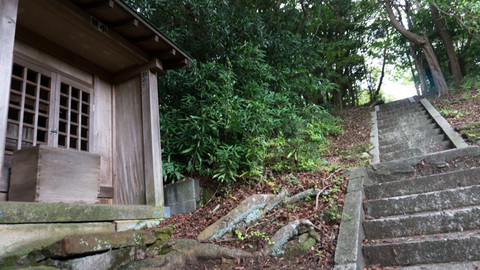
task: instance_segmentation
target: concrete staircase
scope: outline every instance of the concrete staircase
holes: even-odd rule
[[[450,149],[452,148],[452,144],[435,121],[420,102],[411,102],[407,99],[391,103],[388,103],[380,106],[377,112],[377,118],[380,159],[381,162],[395,160]]]
[[[480,269],[480,148],[467,146],[451,133],[451,127],[445,126],[445,122],[439,120],[428,101],[416,102],[403,100],[376,108],[376,126],[378,130],[378,153],[380,162],[373,164],[367,168],[357,168],[351,172],[348,193],[345,199],[344,212],[335,257],[336,269],[363,269],[364,266],[373,265],[398,269]]]

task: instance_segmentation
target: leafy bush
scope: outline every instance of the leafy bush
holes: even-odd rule
[[[327,142],[327,137],[341,133],[338,120],[330,115],[324,108],[314,105],[307,105],[302,96],[284,90],[290,85],[285,72],[266,63],[263,51],[247,43],[236,48],[235,58],[222,62],[193,63],[192,67],[187,70],[171,72],[159,81],[161,125],[165,181],[175,181],[188,174],[210,175],[222,182],[234,181],[238,176],[258,179],[264,169],[282,170],[303,169],[312,169],[323,162],[321,158],[322,148]],[[178,89],[182,89],[182,93],[178,93]]]

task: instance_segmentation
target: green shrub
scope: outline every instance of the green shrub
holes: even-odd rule
[[[165,181],[175,181],[187,175],[197,174],[210,175],[222,182],[232,182],[238,177],[257,179],[265,169],[280,171],[296,169],[312,169],[322,164],[321,154],[329,136],[336,135],[341,132],[339,120],[333,117],[322,107],[306,104],[302,97],[282,90],[288,86],[285,72],[278,71],[264,61],[265,54],[261,50],[246,43],[236,49],[236,56],[225,63],[216,62],[200,63],[195,61],[190,69],[177,72],[171,72],[159,81],[161,126]],[[183,93],[178,93],[178,89],[183,89]]]

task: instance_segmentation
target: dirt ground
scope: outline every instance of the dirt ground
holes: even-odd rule
[[[429,100],[442,115],[450,124],[454,128],[467,123],[471,123],[480,121],[480,89],[458,89],[451,93],[449,97],[431,98]]]
[[[245,237],[242,241],[237,235],[230,234],[218,240],[210,242],[226,247],[238,248],[248,251],[260,250],[280,227],[295,219],[308,219],[314,224],[322,239],[305,254],[288,259],[268,257],[253,259],[230,260],[226,259],[211,260],[201,259],[186,266],[190,269],[332,269],[334,265],[334,256],[346,187],[349,179],[344,175],[350,168],[367,165],[368,161],[364,154],[369,152],[369,142],[371,125],[370,120],[370,113],[372,109],[367,106],[362,106],[339,113],[343,121],[343,134],[331,140],[329,147],[329,154],[324,157],[330,164],[319,171],[276,173],[269,177],[269,181],[252,183],[238,182],[227,190],[215,187],[215,182],[208,178],[201,179],[201,185],[216,191],[205,206],[199,208],[193,213],[177,215],[165,220],[160,226],[170,226],[175,230],[171,238],[188,238],[195,239],[200,232],[233,209],[244,199],[251,195],[260,193],[265,194],[277,193],[283,189],[288,190],[292,195],[311,188],[330,190],[331,195],[293,205],[284,205],[265,214],[258,223],[238,231],[244,236],[251,232],[255,232],[256,236]],[[472,89],[453,92],[448,98],[430,98],[431,102],[448,121],[454,127],[466,123],[479,121],[480,109],[480,93],[476,90]]]
[[[174,216],[164,221],[160,226],[170,226],[175,230],[171,238],[190,238],[195,239],[200,232],[233,209],[244,199],[251,195],[260,193],[265,194],[277,193],[284,188],[292,195],[313,188],[329,190],[331,195],[315,199],[292,205],[284,205],[265,214],[258,223],[238,231],[247,236],[251,231],[258,235],[251,235],[242,240],[236,235],[228,235],[218,240],[210,242],[226,247],[234,247],[249,251],[261,250],[278,229],[292,221],[299,219],[309,219],[316,227],[317,232],[321,237],[321,241],[305,254],[290,259],[267,257],[256,259],[234,260],[208,260],[202,259],[188,265],[187,269],[332,269],[335,250],[341,216],[344,197],[349,179],[345,177],[345,173],[349,168],[365,165],[368,161],[364,153],[369,151],[370,118],[371,107],[363,106],[340,113],[343,120],[343,134],[333,139],[329,145],[329,154],[323,157],[329,162],[327,166],[317,171],[300,172],[274,173],[267,181],[254,183],[238,182],[226,191],[213,185],[211,179],[205,178],[200,180],[201,186],[210,188],[216,191],[207,204],[192,213]]]

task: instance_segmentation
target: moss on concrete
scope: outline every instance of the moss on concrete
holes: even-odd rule
[[[105,221],[124,220],[147,219],[159,219],[163,218],[163,208],[145,205],[85,205],[61,203],[39,203],[17,202],[0,202],[0,210],[4,212],[0,219],[0,224],[36,223],[49,222],[82,222]]]

